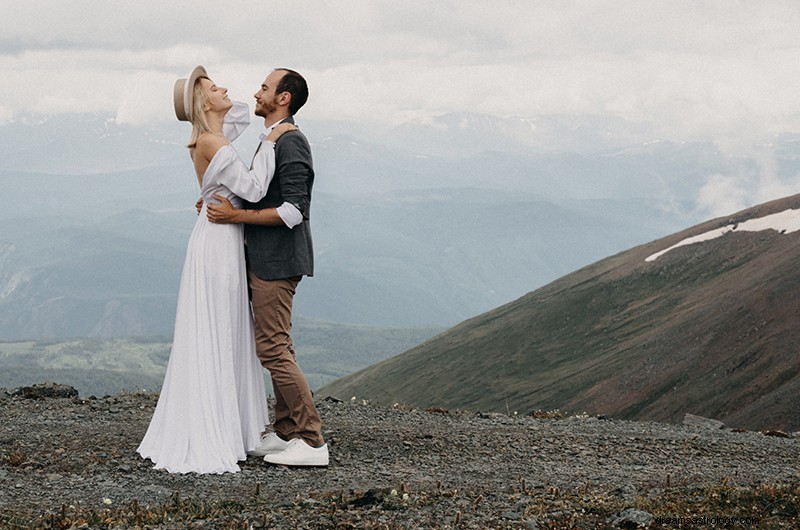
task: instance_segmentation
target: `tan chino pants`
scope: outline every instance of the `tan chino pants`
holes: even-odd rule
[[[313,401],[313,397],[305,376],[296,361],[291,336],[292,304],[297,285],[301,278],[274,280],[264,280],[257,277],[252,271],[248,269],[248,276],[254,320],[256,352],[262,366],[270,372],[276,402],[273,423],[276,434],[286,440],[301,438],[314,448],[325,443],[321,433],[321,420]]]

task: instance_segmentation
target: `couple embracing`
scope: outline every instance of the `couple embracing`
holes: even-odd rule
[[[226,89],[215,84],[201,65],[186,79],[176,81],[174,91],[175,112],[179,120],[192,122],[192,133],[188,147],[201,190],[198,218],[191,235],[181,278],[172,349],[161,393],[149,428],[137,451],[155,463],[155,468],[177,473],[213,473],[236,472],[247,455],[263,456],[267,463],[294,466],[328,466],[328,448],[321,434],[321,421],[306,379],[296,362],[291,337],[292,302],[300,278],[313,275],[313,257],[309,218],[314,173],[309,143],[294,124],[293,116],[308,99],[307,83],[299,73],[284,68],[271,71],[255,95],[255,114],[264,119],[265,128],[249,168],[230,144],[250,122],[248,105],[229,100]],[[269,421],[262,365],[270,372],[275,400],[272,430],[264,432]]]

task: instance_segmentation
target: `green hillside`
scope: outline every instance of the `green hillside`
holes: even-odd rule
[[[730,234],[714,240],[675,249],[652,263],[644,258],[689,237],[728,224],[800,206],[800,196],[793,196],[713,221],[598,262],[547,285],[515,301],[467,321],[402,354],[341,379],[319,390],[345,399],[354,396],[378,402],[519,413],[552,408],[632,419],[680,421],[686,412],[717,418],[738,427],[800,429],[800,408],[796,407],[800,381],[800,329],[796,317],[800,310],[800,232],[783,235],[773,230]]]
[[[116,339],[82,338],[67,340],[12,342],[0,342],[0,387],[11,388],[50,381],[74,386],[82,396],[113,394],[123,390],[158,390],[161,385],[171,346],[171,337],[159,337]],[[298,359],[314,389],[333,380],[403,351],[439,332],[440,328],[375,328],[364,326],[350,326],[299,319],[294,327],[295,343]]]

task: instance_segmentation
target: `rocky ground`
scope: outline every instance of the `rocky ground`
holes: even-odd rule
[[[796,434],[744,432],[683,425],[621,421],[549,412],[525,417],[429,409],[379,408],[357,400],[342,402],[324,398],[318,402],[331,452],[331,466],[326,469],[293,469],[269,466],[255,456],[242,463],[242,472],[217,476],[173,475],[155,470],[135,453],[157,401],[153,394],[123,394],[101,398],[61,397],[38,398],[0,389],[0,528],[636,528],[730,528],[795,528],[800,526],[800,438]]]

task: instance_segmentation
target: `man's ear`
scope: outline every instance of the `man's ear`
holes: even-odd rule
[[[288,106],[291,100],[291,93],[287,91],[280,93],[277,97],[277,101],[279,105],[284,106]]]

